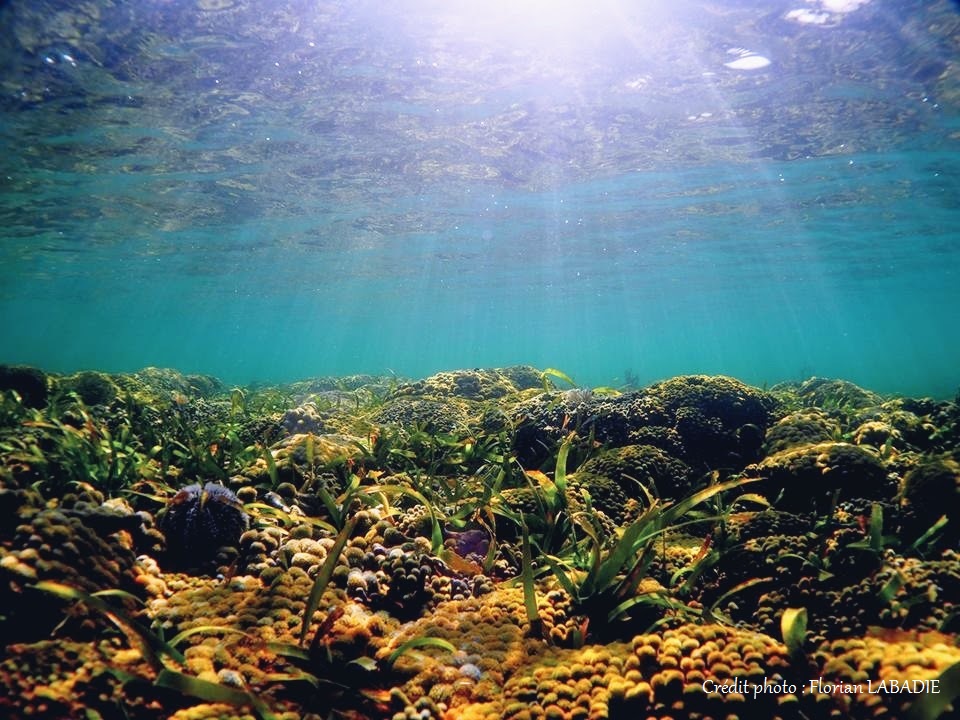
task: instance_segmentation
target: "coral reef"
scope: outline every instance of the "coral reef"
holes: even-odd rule
[[[57,602],[33,589],[37,582],[47,580],[65,583],[87,592],[122,590],[135,596],[142,596],[141,578],[143,573],[134,551],[134,535],[139,532],[142,520],[138,516],[120,513],[85,502],[71,503],[67,498],[62,507],[26,507],[14,532],[0,541],[0,604],[4,608],[0,620],[0,642],[26,641],[42,639],[61,621]],[[88,633],[94,629],[85,618],[81,623]]]
[[[899,495],[904,512],[902,529],[905,540],[914,540],[926,532],[943,516],[947,523],[941,539],[942,547],[956,547],[960,539],[960,462],[949,456],[930,457],[906,473],[901,480]]]
[[[876,499],[891,496],[886,469],[878,454],[865,447],[841,442],[826,442],[792,447],[768,456],[759,463],[747,469],[747,475],[763,479],[762,489],[772,498],[780,497],[778,508],[803,512],[814,508],[826,511],[836,492],[841,499],[859,498]]]
[[[837,439],[841,433],[840,425],[825,412],[817,408],[806,408],[791,413],[779,419],[765,434],[764,451],[768,456],[790,448],[803,445],[816,444]]]
[[[494,720],[771,717],[786,720],[908,718],[918,698],[900,688],[949,679],[959,660],[958,451],[956,402],[881,397],[846,382],[814,379],[761,391],[727,377],[683,376],[625,393],[549,386],[562,373],[522,367],[441,373],[414,383],[367,376],[228,390],[214,379],[152,368],[128,376],[85,372],[63,378],[24,368],[0,368],[0,711],[9,717],[81,717],[178,718]]]
[[[813,377],[801,382],[781,383],[770,389],[775,394],[788,394],[798,400],[801,405],[808,407],[816,407],[829,410],[844,409],[856,409],[876,407],[882,403],[883,399],[880,395],[862,388],[851,382],[839,379],[834,379]]]
[[[498,399],[522,390],[540,386],[540,373],[530,366],[517,366],[512,368],[485,370],[480,369],[438,373],[423,380],[399,386],[394,392],[394,396],[409,395],[440,398],[459,397],[477,401]]]
[[[642,497],[637,488],[637,483],[656,496],[676,498],[686,493],[692,488],[694,481],[694,474],[687,464],[656,447],[648,445],[628,445],[600,453],[586,461],[581,467],[581,471],[601,475],[614,481],[628,497],[638,498]]]
[[[168,712],[155,698],[145,698],[133,683],[124,679],[150,676],[150,667],[139,652],[120,646],[109,638],[96,642],[85,642],[57,639],[32,643],[7,645],[0,666],[0,713],[7,717],[65,718],[112,717],[117,707],[123,707],[129,717],[161,720]]]
[[[526,467],[538,467],[555,452],[561,441],[572,431],[577,431],[582,437],[593,436],[596,441],[611,447],[619,447],[631,443],[631,434],[642,428],[670,426],[670,418],[660,401],[639,391],[612,397],[574,391],[550,391],[522,401],[513,408],[516,425],[513,447],[520,462]]]
[[[757,458],[766,428],[770,425],[778,404],[773,396],[729,377],[717,376],[689,375],[666,380],[648,387],[646,392],[659,400],[666,411],[673,416],[673,426],[680,435],[687,450],[686,461],[695,467],[700,463],[712,468],[721,466],[738,468]]]
[[[443,433],[466,432],[469,414],[464,401],[430,399],[411,396],[399,396],[387,401],[371,418],[377,424],[391,425],[407,428],[420,428],[431,433]]]
[[[772,421],[778,404],[773,396],[750,387],[732,378],[692,375],[667,380],[644,389],[615,396],[595,395],[574,390],[541,395],[517,404],[515,412],[519,419],[514,447],[523,464],[538,465],[570,430],[576,430],[583,436],[591,435],[599,442],[610,447],[647,443],[663,448],[696,468],[732,467],[738,469],[758,458],[765,430]]]

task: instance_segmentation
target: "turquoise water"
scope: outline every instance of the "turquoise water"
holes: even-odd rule
[[[951,397],[960,385],[960,113],[960,20],[950,2],[798,2],[545,3],[465,2],[354,3],[143,0],[75,3],[9,1],[0,5],[0,152],[0,362],[28,363],[61,373],[83,368],[124,371],[152,365],[213,374],[232,384],[364,372],[422,376],[444,369],[529,363],[560,368],[584,385],[646,382],[681,373],[724,373],[758,384],[818,375],[842,377],[882,392]]]

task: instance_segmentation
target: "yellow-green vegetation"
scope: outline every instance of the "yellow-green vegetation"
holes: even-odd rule
[[[933,718],[951,710],[958,691],[960,617],[956,501],[960,472],[960,410],[955,403],[881,397],[846,382],[818,379],[760,390],[726,377],[682,376],[644,388],[580,388],[561,370],[524,367],[448,372],[414,382],[366,376],[317,379],[280,387],[225,387],[215,379],[152,368],[128,376],[91,372],[62,377],[23,367],[0,367],[0,694],[0,715],[48,718],[341,718],[366,719],[573,718]]]

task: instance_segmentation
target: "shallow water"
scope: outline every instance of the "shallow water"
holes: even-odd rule
[[[818,375],[843,377],[878,391],[947,397],[956,392],[960,343],[953,318],[960,303],[960,186],[956,4],[945,2],[722,2],[525,4],[526,14],[507,3],[426,2],[388,8],[375,2],[12,2],[0,5],[0,218],[0,315],[4,322],[0,359],[63,372],[85,367],[124,372],[151,364],[217,375],[228,382],[281,381],[317,375],[391,371],[416,378],[440,369],[524,363],[558,367],[585,385],[645,382],[680,373],[726,373],[756,384]]]

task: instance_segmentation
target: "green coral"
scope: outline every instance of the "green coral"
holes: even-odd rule
[[[949,455],[928,458],[906,473],[901,481],[899,496],[904,513],[902,530],[907,540],[916,540],[944,515],[947,523],[940,539],[943,548],[955,546],[960,538],[960,462]]]
[[[419,428],[429,433],[467,433],[470,414],[464,401],[457,399],[444,400],[399,396],[388,401],[370,417],[374,423],[405,428]]]
[[[805,381],[797,383],[781,383],[770,389],[774,394],[783,395],[791,401],[806,407],[815,407],[832,411],[849,411],[879,406],[884,399],[878,394],[860,387],[851,382],[838,379],[812,377]]]
[[[777,507],[782,510],[803,512],[815,508],[826,511],[830,506],[836,493],[841,500],[852,498],[878,499],[893,497],[885,466],[877,453],[865,447],[841,442],[826,442],[792,447],[773,454],[747,469],[746,474],[764,480],[760,486],[771,500],[777,499]]]
[[[790,413],[780,419],[767,431],[764,444],[764,451],[768,456],[796,446],[821,443],[839,438],[841,431],[840,425],[826,413],[816,408],[807,408]]]
[[[409,395],[423,397],[445,398],[458,397],[476,401],[498,399],[530,387],[537,387],[538,382],[530,383],[530,375],[536,375],[534,368],[520,367],[502,370],[463,370],[439,373],[422,380],[401,386],[396,389],[393,396]],[[515,384],[514,379],[520,384]]]
[[[687,464],[656,447],[649,445],[629,445],[602,452],[589,459],[581,466],[580,471],[606,477],[614,481],[628,497],[642,499],[645,494],[637,487],[640,485],[655,496],[666,497],[679,497],[693,488],[694,474]]]

